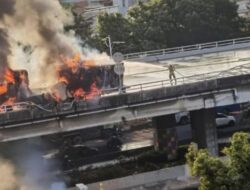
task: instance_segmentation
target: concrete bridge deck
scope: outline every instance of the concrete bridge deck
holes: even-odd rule
[[[242,49],[249,48],[250,48],[250,37],[246,37],[244,38],[239,38],[220,41],[190,45],[178,47],[168,48],[164,49],[141,52],[126,54],[125,57],[126,60],[130,60],[148,62],[166,60],[185,57],[201,55],[206,54],[216,53],[229,51]]]
[[[57,110],[46,110],[34,105],[28,105],[26,110],[8,112],[0,115],[0,141],[8,141],[62,132],[70,131],[102,125],[120,122],[122,117],[126,117],[127,120],[164,115],[185,111],[198,110],[204,108],[208,108],[236,103],[241,103],[250,101],[250,73],[245,65],[245,68],[241,67],[237,68],[230,72],[217,74],[208,72],[207,76],[200,77],[194,76],[193,82],[185,83],[185,80],[179,78],[179,85],[175,86],[169,86],[169,80],[130,86],[125,94],[104,96],[95,100],[89,101],[81,101],[73,107],[70,102],[67,106],[65,104],[57,106]],[[241,70],[242,75],[239,75],[238,70]]]
[[[61,132],[70,131],[107,124],[120,122],[122,117],[129,119],[145,118],[191,110],[230,104],[245,102],[249,101],[248,76],[250,73],[249,50],[246,49],[233,52],[224,52],[217,54],[209,54],[205,56],[188,57],[169,61],[177,66],[177,86],[171,86],[168,76],[168,72],[164,65],[164,61],[161,66],[157,65],[129,62],[125,62],[126,71],[125,76],[126,94],[120,95],[116,93],[103,96],[91,101],[82,101],[74,105],[70,102],[59,105],[54,109],[33,104],[25,103],[16,106],[17,110],[5,113],[0,113],[0,141],[7,141],[39,136]],[[184,72],[186,76],[180,75]],[[240,81],[238,84],[236,80]]]

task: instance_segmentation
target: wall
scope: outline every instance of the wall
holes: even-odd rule
[[[182,165],[180,166],[179,166],[168,168],[163,169],[151,172],[149,172],[133,175],[121,178],[114,179],[101,182],[101,186],[102,186],[104,190],[115,190],[131,188],[141,186],[151,186],[157,184],[165,183],[168,185],[165,189],[169,189],[167,187],[171,187],[171,189],[181,188],[185,187],[196,186],[198,185],[198,180],[195,179],[190,177],[189,172],[187,166],[183,165]],[[90,190],[100,190],[100,182],[96,183],[95,183],[87,185]],[[76,190],[75,188],[71,188],[70,190]]]

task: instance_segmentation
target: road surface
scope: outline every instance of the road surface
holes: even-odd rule
[[[125,61],[125,75],[124,82],[125,86],[128,86],[142,83],[158,81],[164,80],[168,80],[169,73],[167,68],[168,64],[172,64],[177,68],[175,73],[177,78],[182,78],[183,76],[187,77],[188,76],[204,74],[204,73],[217,72],[229,70],[237,66],[244,65],[250,63],[250,50],[239,50],[237,51],[233,51],[202,55],[204,56],[195,56],[178,59],[171,60],[152,63],[148,63]]]

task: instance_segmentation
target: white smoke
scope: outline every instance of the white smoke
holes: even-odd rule
[[[8,35],[7,39],[10,46],[8,54],[9,65],[14,69],[25,69],[29,72],[31,80],[31,87],[35,87],[48,86],[55,82],[56,77],[55,70],[55,65],[60,64],[60,56],[63,55],[69,57],[73,56],[75,54],[80,53],[82,59],[87,59],[89,54],[91,54],[90,58],[95,58],[99,56],[97,51],[91,51],[82,49],[80,39],[76,37],[73,31],[65,32],[64,28],[66,25],[73,24],[73,15],[62,7],[58,0],[12,0],[8,2],[11,11],[6,13],[0,10],[0,29],[2,28]],[[100,56],[105,58],[109,63],[107,56]],[[88,53],[83,53],[84,51]]]
[[[8,162],[2,159],[0,159],[0,177],[1,181],[0,186],[0,190],[12,190],[16,188],[18,179],[16,179],[14,167]]]
[[[27,140],[25,141],[16,142],[7,146],[11,148],[10,150],[7,150],[7,155],[1,155],[7,159],[0,158],[0,177],[1,181],[0,186],[0,190],[67,190],[66,186],[61,179],[51,174],[50,166],[44,163],[42,156],[43,154],[40,148],[36,148],[36,140]]]
[[[34,186],[30,184],[25,184],[17,174],[15,168],[12,163],[6,160],[2,159],[0,159],[0,177],[1,181],[0,186],[0,190],[40,190]]]

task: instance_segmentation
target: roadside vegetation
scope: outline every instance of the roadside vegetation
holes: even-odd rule
[[[222,150],[225,157],[221,158],[210,156],[206,149],[197,150],[193,144],[189,146],[188,152],[186,155],[187,164],[189,165],[191,172],[193,176],[199,177],[200,181],[199,189],[202,190],[250,190],[250,180],[249,182],[250,174],[250,146],[249,137],[250,137],[248,133],[238,132],[233,135],[230,145]]]
[[[238,6],[235,1],[227,0],[151,0],[147,3],[140,3],[130,9],[125,17],[120,14],[101,14],[98,18],[97,26],[91,27],[91,19],[87,19],[75,14],[76,25],[71,26],[84,41],[84,45],[88,45],[96,48],[102,51],[108,51],[103,39],[110,35],[113,41],[122,41],[126,43],[122,44],[117,44],[113,47],[115,52],[119,51],[125,53],[135,52],[163,48],[215,41],[247,36],[250,34],[250,24],[249,19],[241,17],[237,14]]]
[[[167,156],[166,152],[150,150],[146,152],[140,154],[133,158],[132,157],[128,160],[126,156],[120,156],[119,163],[116,164],[98,168],[94,168],[90,167],[83,171],[73,171],[69,174],[70,180],[69,185],[73,185],[77,183],[82,182],[86,184],[117,178],[123,177],[135,174],[152,171],[157,170],[168,167],[179,165],[185,163],[184,157],[187,152],[188,146],[180,146],[178,152],[178,159],[171,161],[171,162],[167,160]]]

